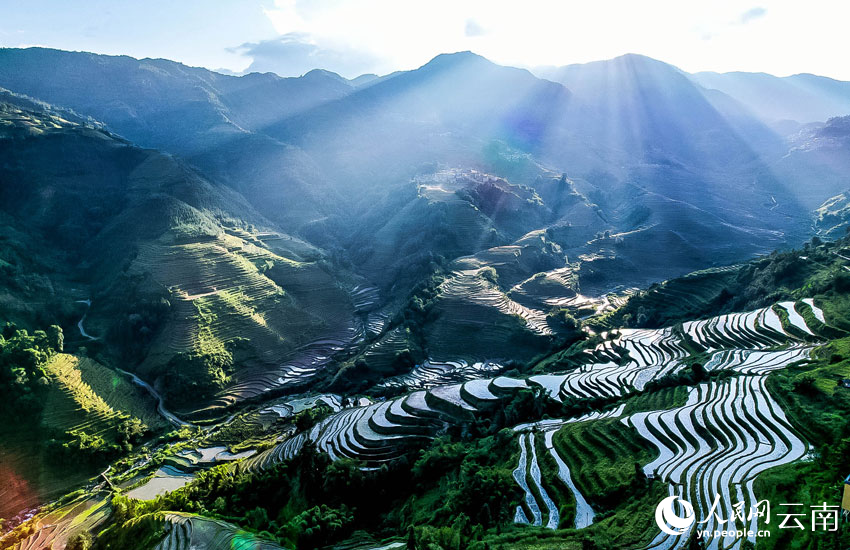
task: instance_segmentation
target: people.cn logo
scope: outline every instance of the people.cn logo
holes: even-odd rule
[[[680,535],[684,533],[691,527],[695,520],[695,516],[693,506],[688,502],[673,495],[662,500],[658,505],[656,509],[655,516],[656,521],[660,529],[665,533],[672,536]],[[684,513],[684,517],[677,515],[674,505],[678,499]]]

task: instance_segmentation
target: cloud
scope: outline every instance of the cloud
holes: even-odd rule
[[[486,32],[484,28],[476,21],[473,19],[469,19],[466,21],[464,33],[466,37],[475,37],[484,35]]]
[[[335,72],[349,78],[370,72],[374,72],[380,61],[370,54],[350,49],[341,50],[318,42],[311,34],[300,32],[291,32],[274,39],[246,43],[228,50],[250,58],[252,62],[244,72],[272,72],[282,76],[299,76],[315,69],[323,69]]]
[[[740,16],[739,21],[742,24],[746,24],[752,21],[764,17],[768,11],[762,7],[753,7],[745,12]]]

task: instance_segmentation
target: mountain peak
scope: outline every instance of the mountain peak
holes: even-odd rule
[[[328,70],[322,69],[314,69],[302,75],[302,78],[310,80],[330,79],[345,83],[350,85],[350,81],[346,79],[337,73]]]
[[[454,67],[462,65],[477,64],[491,66],[496,65],[482,56],[467,50],[467,51],[440,54],[436,56],[420,68],[424,69],[429,67],[438,68]]]
[[[666,63],[646,55],[637,53],[629,52],[616,57],[607,61],[618,61],[618,60],[634,62],[654,63],[670,65]]]
[[[554,71],[563,71],[606,68],[616,68],[647,71],[667,71],[682,74],[682,71],[673,65],[642,54],[631,53],[628,53],[606,60],[595,61],[587,63],[566,65]]]

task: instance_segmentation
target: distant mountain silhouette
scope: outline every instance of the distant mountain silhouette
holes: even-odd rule
[[[739,101],[765,122],[772,123],[788,120],[805,123],[818,121],[822,122],[832,117],[850,114],[850,83],[810,74],[799,74],[786,77],[778,77],[763,73],[732,72],[726,73],[700,72],[690,77],[703,87],[721,91]]]
[[[567,238],[555,230],[568,254],[614,261],[609,268],[591,270],[598,289],[617,284],[624,265],[653,281],[711,264],[729,262],[802,240],[810,229],[811,209],[844,188],[830,179],[808,196],[801,196],[812,169],[782,160],[790,147],[743,98],[701,85],[698,78],[660,61],[638,55],[532,72],[498,65],[470,52],[439,55],[418,69],[351,81],[318,69],[298,78],[281,78],[272,74],[227,76],[165,60],[137,59],[33,48],[0,50],[0,86],[91,116],[131,142],[178,154],[212,180],[238,191],[252,207],[284,231],[297,234],[324,248],[339,249],[370,276],[388,282],[403,270],[412,284],[423,258],[469,253],[484,243],[507,244],[529,231],[572,226],[581,218],[584,229]],[[371,252],[391,242],[402,243],[407,225],[387,225],[399,210],[410,206],[409,215],[433,221],[433,210],[449,207],[435,203],[421,210],[415,180],[446,169],[490,174],[536,192],[545,210],[511,220],[493,219],[493,236],[462,237],[450,223],[409,253],[392,255],[383,273]],[[619,249],[586,237],[605,231],[623,235]],[[651,242],[664,243],[667,253],[643,262]],[[570,187],[551,186],[563,173],[572,181]]]

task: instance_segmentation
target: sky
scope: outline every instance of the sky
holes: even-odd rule
[[[275,72],[283,76],[298,76],[316,67],[331,70],[349,78],[365,73],[382,74],[419,67],[440,53],[470,50],[501,64],[525,67],[579,63],[610,58],[627,53],[640,53],[672,64],[687,71],[752,71],[784,76],[803,71],[850,81],[850,34],[846,29],[850,14],[850,3],[837,0],[714,0],[706,3],[689,0],[531,0],[515,1],[493,0],[163,0],[132,1],[124,0],[0,0],[0,47],[40,46],[137,57],[161,57],[225,72]]]

